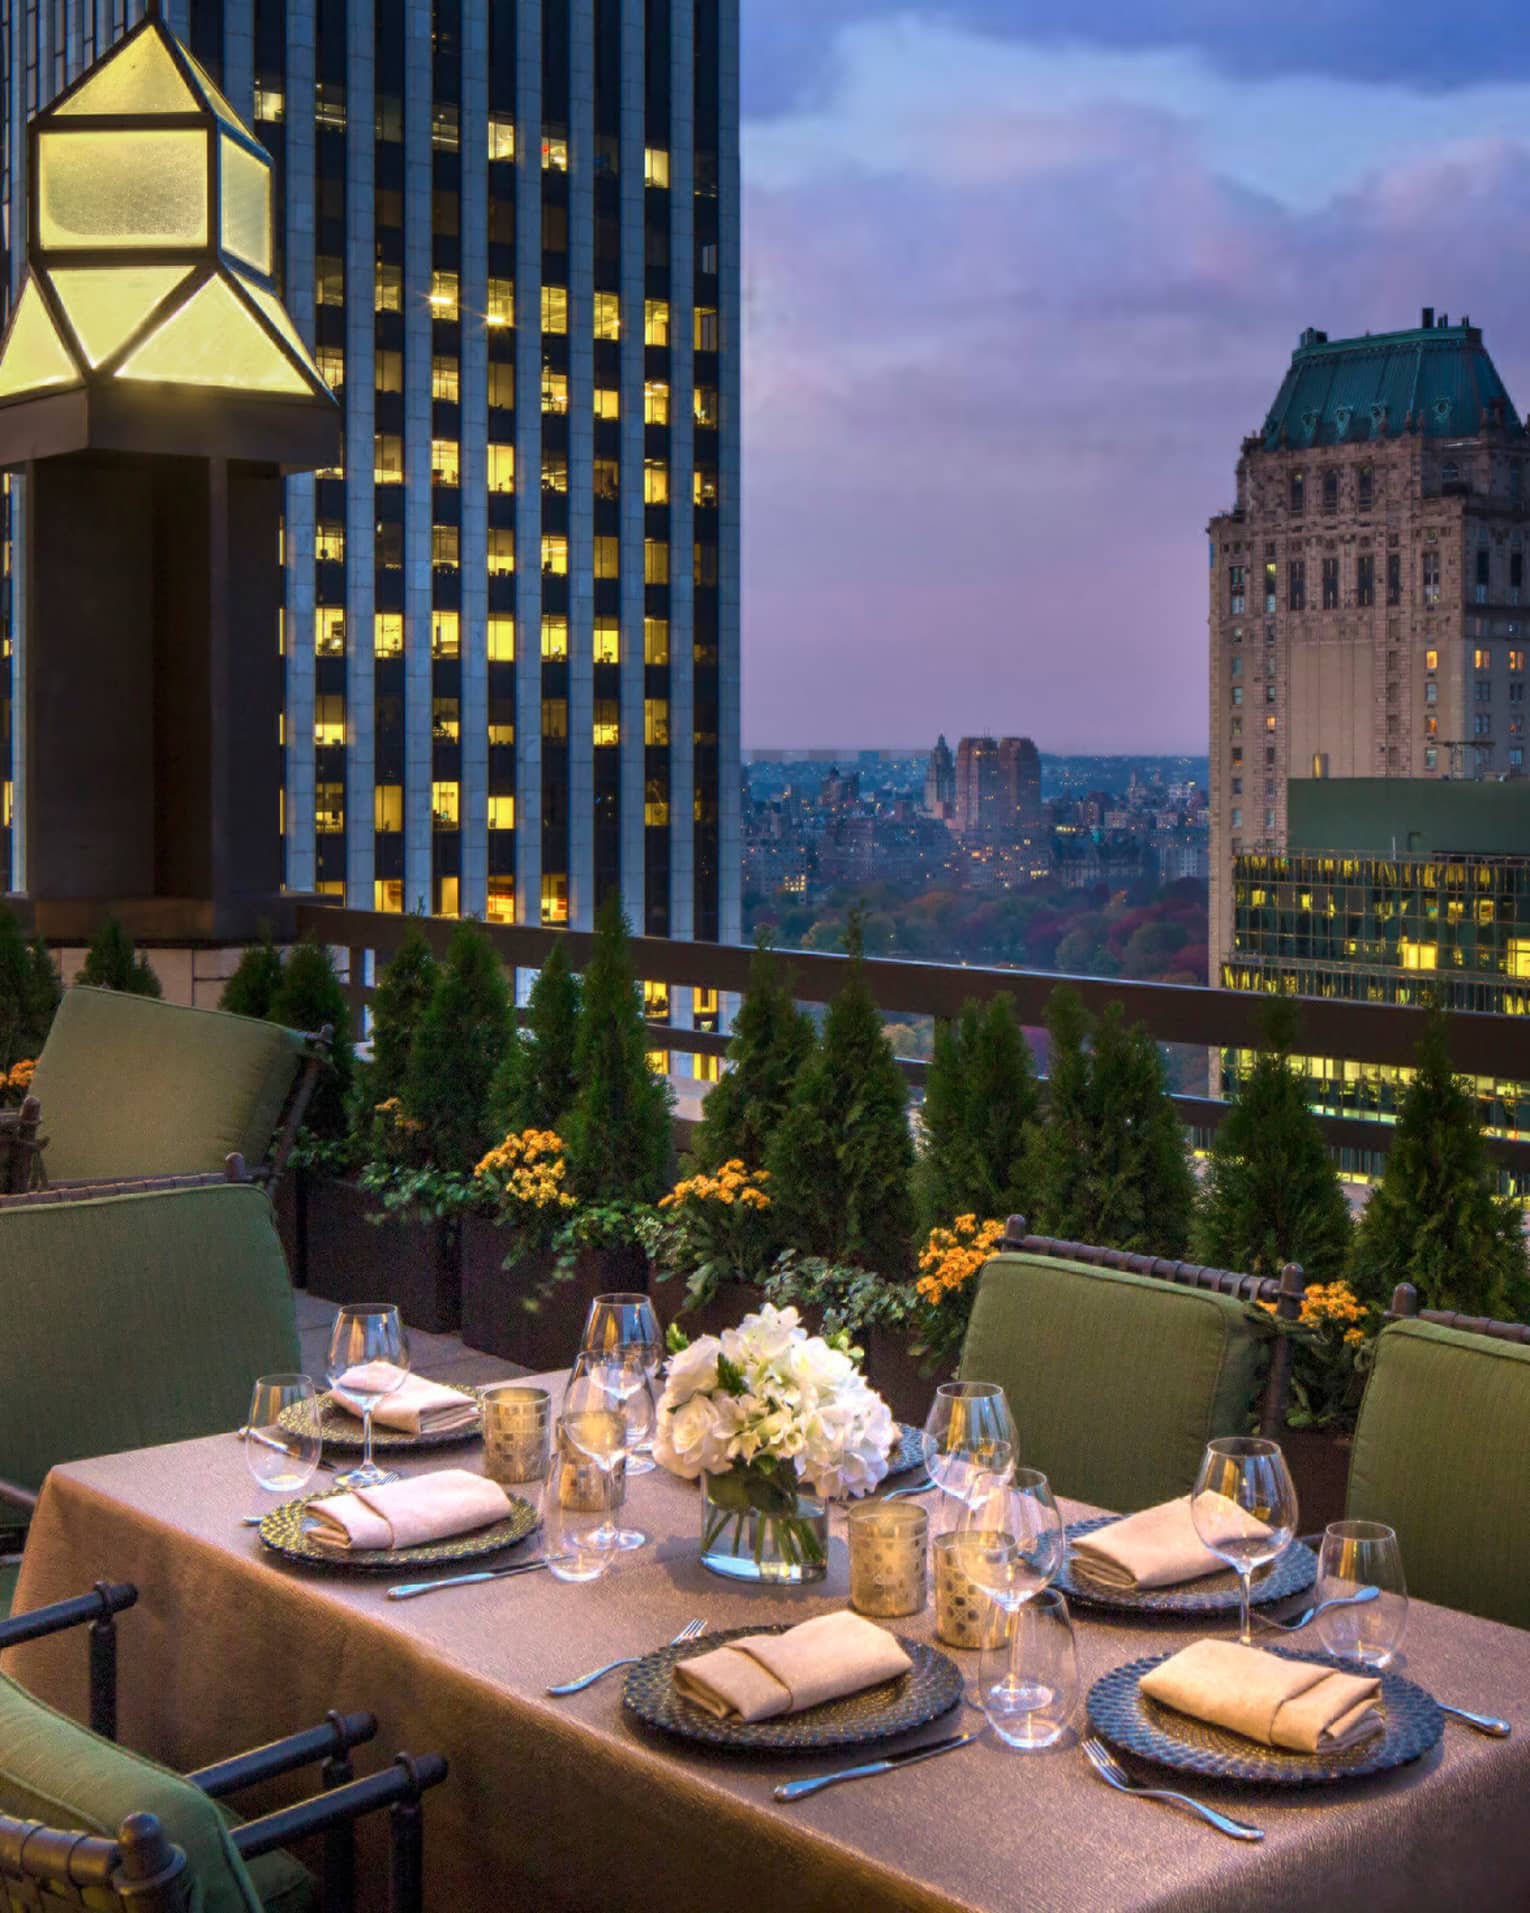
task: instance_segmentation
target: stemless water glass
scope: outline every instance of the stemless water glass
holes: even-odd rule
[[[1060,1589],[1046,1588],[1036,1592],[1015,1617],[1011,1638],[1007,1643],[992,1634],[983,1644],[979,1682],[980,1705],[996,1734],[1009,1746],[1032,1751],[1053,1745],[1066,1733],[1076,1709],[1079,1692],[1079,1675],[1074,1632],[1066,1600]]]
[[[1241,1644],[1253,1645],[1251,1618],[1251,1580],[1255,1569],[1276,1559],[1294,1537],[1298,1516],[1297,1496],[1280,1446],[1271,1440],[1243,1436],[1217,1438],[1207,1444],[1191,1500],[1192,1520],[1204,1545],[1236,1571],[1240,1580]],[[1269,1532],[1245,1538],[1228,1537],[1217,1521],[1215,1506],[1202,1504],[1202,1495],[1222,1495],[1262,1523]]]
[[[966,1507],[982,1486],[982,1477],[1009,1478],[1019,1454],[1015,1427],[1002,1386],[992,1382],[960,1381],[939,1385],[925,1422],[926,1461],[931,1476],[944,1492]]]
[[[1315,1599],[1319,1601],[1352,1594],[1367,1586],[1379,1589],[1377,1598],[1360,1605],[1330,1609],[1318,1617],[1317,1626],[1328,1652],[1356,1659],[1378,1669],[1389,1665],[1400,1648],[1407,1625],[1408,1599],[1399,1542],[1394,1530],[1382,1524],[1355,1519],[1330,1523],[1321,1541]]]
[[[321,1427],[314,1381],[305,1374],[278,1374],[259,1378],[254,1385],[247,1422],[246,1463],[257,1484],[269,1492],[295,1496],[303,1492],[317,1467],[322,1451]]]
[[[350,1489],[380,1486],[399,1477],[375,1465],[372,1455],[372,1418],[377,1404],[400,1385],[411,1366],[407,1334],[397,1308],[392,1305],[346,1305],[338,1311],[331,1338],[326,1372],[331,1388],[341,1388],[362,1408],[364,1428],[363,1456],[360,1465],[337,1478],[340,1486]],[[389,1387],[357,1387],[355,1373],[376,1364],[386,1364],[398,1374]],[[362,1377],[375,1382],[376,1374]]]
[[[639,1356],[651,1382],[655,1383],[664,1357],[663,1335],[650,1298],[641,1292],[613,1292],[597,1296],[589,1306],[581,1346],[582,1352]],[[627,1475],[651,1472],[656,1465],[649,1456],[650,1444],[646,1439],[627,1462]]]
[[[541,1504],[543,1549],[549,1571],[557,1580],[576,1583],[596,1580],[603,1576],[616,1556],[617,1550],[596,1544],[586,1510],[565,1506],[565,1480],[564,1459],[569,1453],[584,1454],[584,1450],[572,1439],[566,1419],[560,1419],[553,1430],[552,1463],[542,1485]]]
[[[577,1359],[564,1397],[563,1410],[568,1437],[574,1448],[610,1475],[618,1462],[627,1462],[638,1443],[653,1436],[657,1414],[652,1384],[639,1354],[584,1353]],[[595,1545],[611,1549],[631,1549],[643,1546],[647,1537],[639,1530],[616,1527],[609,1510],[594,1537]]]
[[[956,1558],[969,1580],[1010,1616],[1015,1616],[1054,1580],[1062,1565],[1066,1546],[1064,1525],[1047,1477],[1034,1469],[1017,1469],[1007,1484],[990,1474],[966,1508],[955,1540]],[[1020,1628],[1011,1630],[1010,1649],[990,1695],[985,1686],[980,1699],[986,1713],[1016,1722],[1050,1704],[1050,1696],[1017,1659]],[[1016,1727],[1022,1735],[1033,1730]]]

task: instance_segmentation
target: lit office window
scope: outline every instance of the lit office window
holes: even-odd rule
[[[432,819],[434,828],[441,830],[457,830],[460,822],[460,785],[455,781],[434,781],[432,785]]]
[[[514,325],[514,283],[511,279],[491,277],[487,283],[486,310],[486,323],[492,327],[508,327]]]
[[[544,660],[559,661],[568,659],[568,621],[564,616],[544,615],[541,621],[541,655]]]
[[[433,272],[429,300],[433,318],[449,320],[459,317],[459,276],[455,270],[437,268]]]
[[[644,543],[644,578],[646,584],[665,584],[669,582],[669,548],[667,542],[647,538]]]
[[[513,160],[515,155],[515,131],[513,119],[507,116],[491,114],[488,119],[487,136],[489,161]]]
[[[453,698],[435,698],[432,704],[432,736],[434,741],[445,742],[460,742],[460,700]]]
[[[567,287],[544,285],[541,290],[541,328],[544,333],[566,334],[568,329],[568,300]]]
[[[343,695],[329,693],[316,696],[314,707],[314,741],[317,746],[344,745],[346,737],[345,702]]]
[[[315,654],[322,656],[343,656],[345,652],[345,612],[343,608],[326,606],[317,608],[315,614]]]
[[[647,147],[644,153],[644,176],[646,185],[658,188],[668,188],[670,181],[670,155],[666,149]]]
[[[594,622],[593,643],[593,661],[597,664],[618,664],[620,660],[620,629],[618,619],[598,618]]]
[[[379,913],[401,914],[403,910],[403,879],[375,879],[374,884],[374,910]]]
[[[314,269],[315,303],[321,306],[340,306],[344,304],[344,260],[337,256],[320,254],[316,256]]]
[[[487,901],[487,919],[492,922],[513,923],[515,919],[515,894],[513,877],[493,877],[488,878]]]
[[[487,485],[490,492],[505,493],[513,492],[515,487],[515,449],[513,444],[490,442],[487,449]]]
[[[709,428],[717,427],[719,420],[719,399],[716,387],[699,385],[694,388],[694,420],[697,425]]]
[[[374,656],[381,658],[402,656],[404,644],[403,614],[395,612],[381,612],[374,614]]]
[[[669,501],[669,479],[667,463],[660,459],[647,458],[644,463],[644,504],[663,504]]]
[[[345,529],[342,522],[321,520],[315,526],[315,554],[317,562],[343,562],[345,553]]]
[[[620,543],[618,538],[609,536],[597,536],[594,541],[594,576],[599,579],[616,579],[619,575]]]
[[[432,146],[440,150],[455,151],[460,148],[460,109],[456,103],[436,101],[432,107]]]
[[[647,345],[667,345],[669,341],[669,306],[666,300],[647,299],[644,306],[644,340]]]
[[[458,916],[460,909],[460,878],[455,875],[442,874],[436,880],[436,901],[434,915],[451,918]]]
[[[487,571],[490,576],[510,575],[515,569],[515,536],[513,528],[507,527],[489,526],[487,530]]]
[[[670,656],[669,643],[669,623],[667,619],[655,617],[644,617],[644,664],[662,666],[668,664]]]
[[[665,381],[645,381],[644,394],[644,419],[647,424],[665,425],[669,423],[669,386]]]
[[[566,874],[543,873],[541,884],[541,922],[545,925],[557,925],[566,924],[568,920],[568,880]]]
[[[492,746],[504,746],[513,745],[515,741],[515,702],[512,696],[491,696],[489,702],[489,714],[487,728],[487,741]]]
[[[375,439],[374,482],[379,485],[403,484],[403,443],[401,435],[391,434],[376,434]]]
[[[343,350],[335,346],[320,345],[315,348],[314,355],[315,364],[324,382],[331,390],[338,391],[343,388],[345,362]]]
[[[619,706],[616,700],[599,699],[595,701],[593,723],[593,743],[597,748],[619,745]]]
[[[454,571],[458,568],[460,560],[460,530],[458,526],[447,524],[432,524],[432,566],[438,570]]]
[[[592,464],[592,488],[595,499],[614,500],[619,497],[620,468],[618,459],[597,457]]]
[[[376,263],[375,288],[375,310],[380,311],[402,311],[403,278],[401,265],[379,259]]]
[[[377,392],[401,393],[403,389],[403,353],[397,350],[378,350],[374,356],[374,385]]]
[[[460,656],[460,619],[458,611],[438,609],[432,612],[432,656],[438,658],[450,658]]]
[[[433,483],[445,486],[457,486],[460,482],[460,448],[457,440],[437,439],[432,441],[431,456]]]
[[[513,662],[515,657],[515,621],[512,615],[492,613],[487,618],[487,657],[489,662]]]
[[[665,746],[669,744],[669,705],[666,699],[646,699],[644,703],[644,745]]]
[[[284,117],[285,106],[283,90],[268,84],[257,81],[254,88],[254,116],[256,120],[271,123],[280,123]]]
[[[544,170],[567,172],[569,168],[569,146],[566,130],[544,127],[542,146],[542,161]]]
[[[719,502],[719,477],[717,471],[703,467],[696,467],[693,474],[693,502],[698,508],[715,509]]]
[[[566,454],[560,451],[544,450],[542,458],[542,488],[544,492],[566,493],[568,489],[568,462]]]
[[[516,801],[514,795],[489,795],[488,800],[488,829],[493,830],[512,830],[515,826],[515,809]]]
[[[620,336],[620,299],[618,293],[598,290],[594,295],[593,310],[594,338],[601,340],[617,340]]]
[[[568,575],[568,539],[560,534],[544,534],[542,538],[542,572],[549,575]]]
[[[543,412],[556,415],[567,414],[569,399],[568,376],[564,373],[555,371],[544,365],[541,378]]]
[[[401,832],[404,825],[403,788],[401,784],[379,784],[374,788],[374,829],[379,832]]]
[[[620,410],[620,394],[618,388],[607,388],[596,386],[593,396],[595,417],[603,419],[618,419]]]
[[[343,832],[345,827],[344,798],[344,785],[340,783],[320,783],[315,786],[314,804],[316,832],[320,834],[337,834]]]
[[[459,361],[452,357],[438,355],[432,358],[431,392],[433,400],[457,403],[460,396],[460,372]]]

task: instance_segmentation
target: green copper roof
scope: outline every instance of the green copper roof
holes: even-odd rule
[[[1261,434],[1266,450],[1394,438],[1411,431],[1434,437],[1466,438],[1487,427],[1500,426],[1511,436],[1524,437],[1524,427],[1482,342],[1481,330],[1468,324],[1433,323],[1433,310],[1426,308],[1422,327],[1337,341],[1313,328],[1304,333]]]

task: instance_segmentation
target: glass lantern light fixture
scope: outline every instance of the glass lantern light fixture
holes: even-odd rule
[[[273,184],[270,157],[187,48],[168,30],[152,2],[148,17],[33,120],[29,129],[28,263],[0,350],[0,406],[76,387],[121,395],[194,389],[334,407],[334,401],[277,292],[274,279]]]

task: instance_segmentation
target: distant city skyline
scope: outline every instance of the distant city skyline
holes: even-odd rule
[[[1427,303],[1484,325],[1512,399],[1530,403],[1530,321],[1519,298],[1521,206],[1530,190],[1530,23],[1495,9],[1487,68],[1416,0],[1356,0],[1338,16],[1302,0],[1283,13],[1280,30],[1183,0],[1145,11],[1116,0],[1043,8],[1002,0],[745,0],[742,29],[745,272],[743,717],[745,746],[840,746],[919,737],[935,710],[948,736],[1011,729],[1056,752],[1204,752],[1207,732],[1206,521],[1231,503],[1237,442],[1261,424],[1303,326],[1342,335],[1407,326]]]

